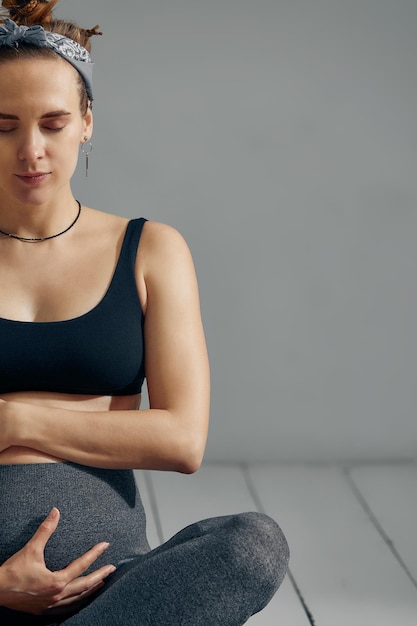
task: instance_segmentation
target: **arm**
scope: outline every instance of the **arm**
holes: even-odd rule
[[[182,237],[173,229],[163,224],[147,223],[144,228],[138,254],[137,281],[145,314],[145,365],[151,409],[138,411],[134,410],[91,412],[39,406],[14,402],[4,403],[1,408],[4,428],[3,448],[15,445],[28,447],[72,462],[99,467],[114,468],[141,468],[174,470],[188,473],[196,470],[201,463],[207,435],[209,408],[209,368],[200,312],[197,282],[190,253]]]

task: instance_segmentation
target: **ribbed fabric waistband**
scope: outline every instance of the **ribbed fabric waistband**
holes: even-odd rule
[[[109,549],[96,561],[91,570],[107,563],[118,563],[150,549],[146,539],[146,521],[145,514],[132,470],[114,470],[95,468],[69,463],[41,463],[43,464],[0,465],[0,564],[19,550],[31,537],[53,507],[58,507],[61,515],[58,527],[46,546],[45,555],[47,566],[53,570],[61,569],[97,543],[107,540],[110,544]]]

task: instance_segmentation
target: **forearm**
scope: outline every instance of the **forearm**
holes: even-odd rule
[[[135,468],[169,470],[184,472],[192,472],[199,467],[204,448],[206,433],[193,428],[192,418],[162,409],[108,411],[97,412],[72,410],[17,403],[13,403],[14,424],[11,437],[11,445],[24,446],[68,461],[90,466],[106,468]]]

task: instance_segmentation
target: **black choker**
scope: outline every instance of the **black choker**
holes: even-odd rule
[[[77,215],[72,223],[65,229],[57,234],[46,237],[40,238],[31,238],[21,237],[17,235],[6,232],[0,229],[0,234],[1,234],[9,238],[13,238],[23,242],[29,242],[33,243],[35,242],[39,242],[55,238],[60,236],[67,232],[75,225],[79,218],[81,213],[81,206],[80,201],[76,200],[78,207],[78,211]]]

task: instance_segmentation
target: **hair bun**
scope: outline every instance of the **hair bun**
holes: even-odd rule
[[[17,6],[16,9],[17,12],[22,15],[27,15],[33,12],[38,6],[42,1],[43,0],[29,0],[20,6]]]
[[[75,23],[53,17],[53,11],[59,0],[0,0],[3,10],[0,9],[0,25],[3,21],[5,17],[9,18],[19,25],[30,27],[34,25],[38,25],[43,26],[45,30],[52,31],[74,41],[85,48],[90,54],[91,50],[91,43],[90,38],[96,35],[102,35],[98,24],[90,29],[85,29],[81,28]]]
[[[59,0],[2,0],[2,6],[9,12],[10,18],[20,25],[45,24],[50,23],[53,19],[52,14],[55,6]]]

